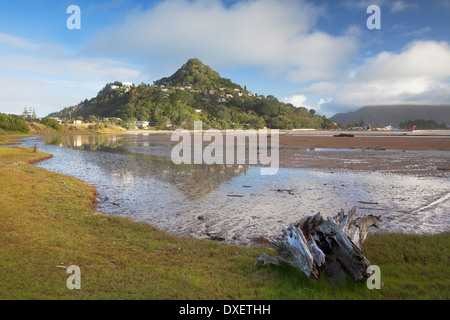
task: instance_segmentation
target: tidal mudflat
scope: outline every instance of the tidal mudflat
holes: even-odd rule
[[[148,135],[137,134],[82,135],[62,135],[28,138],[22,145],[30,147],[37,143],[39,150],[53,154],[53,158],[37,163],[39,167],[76,177],[94,185],[99,193],[97,210],[108,214],[129,217],[138,221],[145,221],[173,234],[212,238],[245,245],[259,242],[265,238],[278,235],[283,227],[308,215],[320,212],[325,216],[335,215],[341,208],[347,211],[356,205],[358,214],[370,213],[381,216],[383,223],[371,232],[423,233],[430,234],[450,231],[448,223],[450,215],[450,182],[449,175],[450,151],[443,150],[359,149],[334,149],[299,146],[288,144],[280,146],[280,168],[277,174],[272,176],[261,176],[258,166],[238,165],[176,165],[171,161],[170,154],[175,143],[170,142],[170,135]]]

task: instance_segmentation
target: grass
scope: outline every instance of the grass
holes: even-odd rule
[[[369,260],[381,268],[382,290],[369,290],[364,283],[345,282],[336,284],[323,278],[313,283],[297,270],[286,267],[258,267],[252,266],[262,251],[275,253],[268,247],[241,247],[209,240],[172,236],[147,224],[101,214],[92,209],[97,194],[93,187],[77,179],[35,167],[31,163],[52,156],[41,152],[33,153],[31,149],[2,147],[0,154],[0,299],[248,299],[252,300],[281,299],[449,299],[448,257],[450,238],[448,234],[432,236],[418,236],[394,234],[369,235],[364,251]],[[65,268],[70,265],[78,265],[81,270],[81,290],[69,290],[66,286],[68,275]]]
[[[23,138],[30,136],[28,134],[16,133],[6,133],[2,131],[0,131],[0,146],[9,145],[16,145],[20,144],[20,139]]]

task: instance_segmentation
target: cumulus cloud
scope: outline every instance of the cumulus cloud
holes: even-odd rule
[[[338,36],[332,36],[314,29],[319,16],[324,14],[323,8],[305,1],[291,0],[280,1],[260,0],[238,2],[228,6],[217,0],[166,0],[145,11],[132,11],[122,24],[108,27],[91,42],[85,52],[91,54],[100,54],[107,52],[117,57],[135,56],[148,65],[157,60],[171,68],[181,65],[189,58],[196,57],[217,68],[232,68],[258,66],[278,75],[282,75],[291,80],[300,82],[318,79],[328,79],[339,74],[341,65],[349,60],[356,53],[357,45],[355,37],[349,34]]]
[[[360,107],[366,105],[407,103],[448,103],[450,99],[450,45],[446,42],[424,41],[415,41],[406,46],[401,53],[382,52],[371,58],[366,60],[363,65],[350,72],[348,77],[339,82],[331,81],[322,81],[313,84],[303,90],[304,94],[322,94],[326,93],[333,98],[333,108],[340,106],[344,109]]]
[[[284,100],[285,103],[291,103],[293,106],[298,107],[306,107],[305,103],[307,99],[305,95],[304,95],[298,94],[300,95],[294,95],[290,97],[285,97]]]

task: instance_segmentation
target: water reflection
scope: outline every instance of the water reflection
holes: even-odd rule
[[[379,170],[374,172],[345,170],[311,170],[283,168],[274,176],[261,176],[259,167],[215,165],[176,165],[171,162],[170,155],[173,145],[167,137],[149,137],[141,135],[111,134],[107,135],[62,135],[43,138],[45,143],[39,146],[39,150],[53,154],[54,158],[37,163],[40,167],[76,177],[94,185],[101,195],[98,210],[105,213],[129,217],[138,221],[145,221],[174,234],[202,236],[206,234],[219,234],[228,241],[241,244],[250,244],[253,238],[278,235],[281,229],[291,222],[297,221],[308,214],[314,214],[320,211],[325,217],[336,214],[341,208],[347,209],[358,206],[358,214],[371,214],[382,215],[383,224],[379,231],[414,233],[430,233],[449,232],[450,183],[448,179],[421,176],[395,174]],[[400,151],[383,154],[388,164],[410,154]],[[319,156],[336,161],[341,151],[326,151]],[[289,150],[282,150],[281,156],[295,159],[296,153]],[[26,139],[24,146],[33,147],[36,140]],[[429,157],[430,153],[413,152],[413,156]],[[375,161],[384,160],[376,157]]]
[[[132,181],[137,177],[143,179],[150,178],[171,184],[190,199],[201,198],[217,188],[223,183],[247,172],[249,166],[239,165],[203,165],[185,164],[175,165],[170,158],[171,150],[174,144],[161,142],[153,142],[143,141],[124,135],[58,135],[44,138],[44,144],[58,146],[83,151],[108,153],[111,156],[97,156],[89,157],[88,161],[99,168],[100,172],[107,172],[117,179],[121,179],[124,183]],[[124,155],[126,157],[115,157],[110,154]],[[102,177],[96,177],[97,180],[102,180]]]

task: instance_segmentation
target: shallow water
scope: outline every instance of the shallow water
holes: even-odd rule
[[[174,165],[169,157],[173,144],[147,141],[143,135],[112,135],[66,135],[45,137],[41,140],[30,138],[23,143],[30,148],[37,142],[41,151],[52,153],[55,157],[38,163],[40,167],[79,178],[95,186],[100,194],[97,209],[105,213],[130,217],[136,220],[149,222],[163,230],[179,235],[190,235],[201,237],[216,235],[236,244],[248,244],[259,237],[275,236],[280,234],[281,229],[305,216],[319,212],[326,216],[334,215],[342,208],[347,211],[356,205],[358,214],[372,213],[380,216],[383,221],[378,231],[413,233],[437,233],[449,231],[450,201],[450,180],[446,177],[419,176],[380,171],[367,171],[288,168],[280,168],[277,174],[272,176],[261,176],[257,166],[193,165]],[[299,150],[299,152],[328,157],[339,154],[342,150]],[[414,157],[427,156],[421,152],[413,153]],[[394,162],[396,154],[390,156]],[[398,157],[404,155],[398,150]]]

